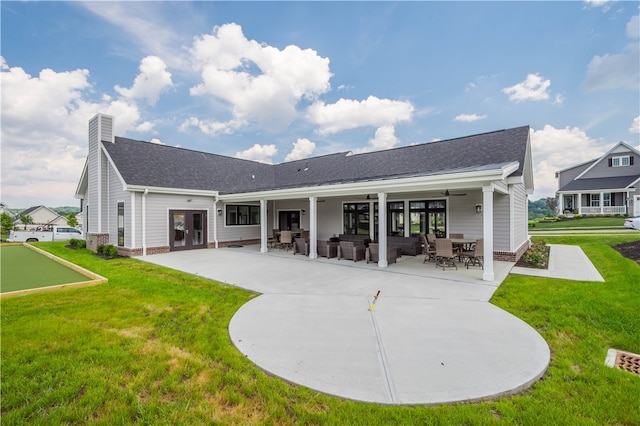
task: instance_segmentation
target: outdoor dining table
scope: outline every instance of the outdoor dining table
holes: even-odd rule
[[[451,238],[452,245],[455,247],[454,251],[457,251],[459,261],[462,261],[462,253],[465,249],[469,249],[471,245],[472,244],[476,243],[477,239],[463,238]]]

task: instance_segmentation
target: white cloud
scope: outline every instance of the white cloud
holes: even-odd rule
[[[626,34],[628,38],[635,39],[640,38],[640,15],[633,15],[627,24],[626,29]]]
[[[172,68],[185,70],[189,68],[185,53],[181,48],[181,44],[188,42],[187,31],[174,31],[178,23],[172,15],[170,23],[166,20],[162,11],[162,2],[145,1],[141,2],[118,2],[82,1],[80,5],[117,28],[119,32],[128,34],[127,41],[137,44],[140,48],[133,52],[119,52],[117,54],[138,57],[140,51],[164,58]],[[194,16],[190,16],[190,21],[198,18]]]
[[[487,115],[479,115],[474,113],[472,114],[461,114],[455,117],[453,121],[464,122],[473,122],[487,118]]]
[[[278,153],[276,146],[272,144],[264,145],[255,144],[250,148],[236,153],[234,157],[248,160],[257,161],[263,163],[271,164],[273,157]]]
[[[316,102],[307,109],[307,116],[309,120],[319,126],[318,133],[323,134],[332,134],[344,130],[368,126],[376,127],[385,126],[391,126],[399,122],[411,120],[414,109],[413,105],[409,102],[380,99],[374,96],[370,96],[365,100],[361,101],[346,99],[340,99],[336,103],[328,105],[323,102]]]
[[[10,67],[2,57],[2,193],[3,201],[15,207],[25,207],[42,204],[53,206],[66,204],[77,205],[73,197],[87,153],[87,132],[88,120],[98,112],[115,115],[115,134],[122,134],[127,130],[154,127],[151,123],[140,121],[140,113],[135,103],[122,99],[114,100],[106,94],[98,102],[90,101],[92,86],[89,80],[89,71],[85,69],[59,72],[44,68],[37,76],[32,76],[19,67]]]
[[[556,172],[565,168],[579,164],[586,161],[596,159],[604,153],[608,148],[598,143],[598,141],[589,137],[584,131],[576,127],[556,128],[546,124],[542,130],[533,130],[531,134],[534,176],[535,193],[532,199],[537,199],[554,195],[557,190],[557,181],[555,177]]]
[[[301,159],[309,157],[315,150],[316,146],[313,142],[306,138],[299,138],[293,145],[292,151],[285,157],[284,161],[292,161]]]
[[[584,2],[587,6],[589,8],[601,7],[603,10],[603,12],[607,12],[611,7],[611,3],[615,2],[612,0],[585,0]]]
[[[171,73],[166,70],[167,67],[163,60],[155,56],[146,56],[141,62],[139,67],[140,72],[134,81],[133,86],[129,89],[116,85],[114,89],[124,97],[130,99],[138,99],[142,98],[146,100],[149,105],[155,105],[159,98],[161,92],[165,89],[172,86]]]
[[[303,99],[312,100],[330,89],[329,81],[332,75],[329,70],[329,59],[320,57],[315,50],[303,49],[291,44],[282,50],[246,38],[238,24],[227,24],[213,29],[213,34],[197,37],[190,51],[194,68],[200,72],[203,82],[191,88],[191,95],[196,96],[210,96],[229,105],[231,115],[234,122],[255,122],[272,131],[281,130],[290,124],[297,116],[296,106]]]
[[[626,53],[598,55],[594,56],[588,65],[585,86],[588,90],[607,90],[620,89],[637,90],[639,86],[640,72],[640,42],[628,44],[625,49]]]
[[[179,129],[184,132],[187,132],[192,126],[198,129],[203,133],[209,135],[229,134],[238,129],[243,127],[248,123],[244,120],[233,120],[225,122],[222,122],[214,120],[202,120],[196,117],[189,117],[180,125]]]
[[[356,154],[382,150],[389,149],[393,148],[399,144],[400,140],[396,137],[395,132],[394,126],[382,126],[376,130],[374,137],[368,141],[368,146],[364,148],[356,149],[351,151]]]
[[[634,134],[636,133],[640,134],[640,116],[636,116],[633,121],[631,125],[628,130],[630,131],[628,132]]]
[[[549,94],[548,90],[551,84],[549,79],[545,80],[538,74],[528,74],[524,81],[513,86],[502,89],[502,92],[509,95],[509,100],[517,102],[530,100],[534,101],[549,100]]]

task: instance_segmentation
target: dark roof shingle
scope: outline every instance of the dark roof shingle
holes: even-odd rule
[[[523,174],[529,131],[527,126],[458,138],[354,155],[344,152],[272,165],[185,149],[116,137],[114,143],[102,142],[126,183],[130,185],[218,191],[222,193],[237,193],[372,180],[394,177],[428,175],[450,172],[461,169],[480,168],[489,164],[500,164],[518,161],[521,167],[513,174],[518,176]]]

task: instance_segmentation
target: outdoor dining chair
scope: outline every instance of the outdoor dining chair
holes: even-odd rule
[[[430,259],[434,259],[434,262],[436,258],[435,241],[435,235],[433,235],[433,242],[432,244],[429,240],[429,235],[425,236],[422,236],[423,241],[424,245],[424,251],[425,257],[423,261],[423,263],[427,263],[425,262],[432,260]]]
[[[483,250],[484,252],[483,243],[483,239],[478,239],[474,245],[472,249],[464,252],[464,262],[468,270],[470,265],[475,265],[480,266],[483,270]]]
[[[442,267],[444,271],[446,267],[455,267],[457,271],[457,266],[455,262],[455,258],[457,257],[457,253],[454,253],[452,243],[450,239],[446,238],[436,239],[436,267]]]
[[[291,249],[292,247],[293,242],[292,231],[284,230],[280,232],[280,248],[283,249],[283,248],[287,250]]]

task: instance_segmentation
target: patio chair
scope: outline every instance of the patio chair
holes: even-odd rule
[[[318,240],[317,243],[317,251],[319,256],[330,258],[337,256],[337,250],[338,244],[334,242]]]
[[[366,263],[375,262],[379,262],[379,243],[370,243],[366,251]],[[387,247],[387,263],[396,263],[398,255],[398,249]]]
[[[453,246],[450,239],[441,238],[436,240],[436,267],[442,267],[444,271],[446,267],[455,267],[457,271],[457,266],[455,262],[457,255],[453,250]]]
[[[278,229],[272,229],[272,235],[268,238],[267,242],[269,246],[273,248],[277,247],[280,230]]]
[[[292,249],[293,243],[292,231],[284,230],[280,232],[280,248],[283,249],[283,248],[287,250]]]
[[[304,239],[299,237],[295,239],[293,246],[293,253],[294,255],[298,253],[307,256],[309,255],[309,246],[308,242]]]
[[[338,249],[338,261],[342,258],[351,260],[356,261],[365,259],[366,246],[364,244],[352,241],[340,241]]]
[[[483,270],[483,251],[484,253],[483,244],[483,239],[478,239],[474,245],[472,249],[464,252],[464,262],[468,270],[470,265],[475,265],[480,266]]]
[[[432,260],[430,259],[436,260],[435,239],[435,235],[431,234],[428,235],[433,235],[433,243],[430,242],[428,236],[422,236],[423,241],[424,245],[424,251],[425,257],[423,261],[423,263],[427,263],[425,262]]]

